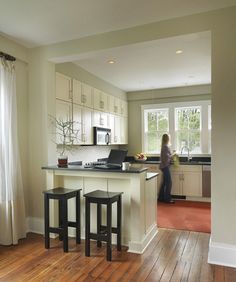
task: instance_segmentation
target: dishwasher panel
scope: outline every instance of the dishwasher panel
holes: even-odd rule
[[[202,168],[202,196],[205,197],[211,197],[211,165],[203,165]]]

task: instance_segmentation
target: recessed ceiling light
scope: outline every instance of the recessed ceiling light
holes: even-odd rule
[[[182,54],[183,52],[183,50],[179,50],[181,49],[177,50],[176,49],[176,54]]]
[[[114,64],[115,62],[115,60],[111,60],[113,59],[109,60],[108,61],[109,64]]]

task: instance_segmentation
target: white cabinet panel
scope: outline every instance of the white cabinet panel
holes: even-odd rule
[[[114,144],[120,144],[121,140],[121,121],[120,116],[115,115],[114,118]]]
[[[55,88],[56,94],[56,98],[59,99],[66,101],[68,101],[68,102],[72,100],[71,85],[71,78],[66,76],[59,73],[56,73],[55,83],[56,82]]]
[[[108,128],[112,129],[111,130],[111,144],[115,144],[115,119],[114,121],[115,117],[115,116],[111,114],[109,115],[108,124]]]
[[[183,175],[183,195],[188,196],[196,196],[201,197],[202,195],[202,174],[198,172],[185,172]]]
[[[126,101],[122,100],[120,100],[120,115],[123,116],[127,117],[128,115],[128,103]]]
[[[75,103],[81,105],[82,105],[82,83],[80,81],[73,79],[73,103]]]
[[[123,144],[128,144],[128,119],[125,117],[120,117],[121,124],[120,133],[121,131],[120,136],[120,143]]]
[[[176,168],[175,167],[171,167],[172,187],[171,195],[193,196],[202,197],[202,166],[198,165],[183,165]]]
[[[80,130],[79,136],[79,140],[74,144],[80,144],[89,145],[93,144],[93,140],[92,123],[92,110],[88,108],[83,107],[74,104],[73,107],[73,118],[75,122],[76,128]]]
[[[106,128],[110,127],[108,125],[108,114],[104,112],[96,111],[94,111],[93,114],[93,126],[101,127]]]
[[[109,112],[114,114],[118,114],[116,115],[120,114],[120,99],[115,97],[111,95],[109,95]]]
[[[64,121],[62,122],[71,121],[72,119],[72,107],[71,103],[70,103],[56,99],[56,117],[57,121]],[[62,144],[63,142],[63,138],[61,130],[58,129],[58,127],[56,127],[56,143],[58,144]]]
[[[87,107],[92,108],[93,108],[93,89],[90,85],[83,83],[82,84],[82,89],[81,100],[81,104]]]
[[[108,110],[108,95],[105,93],[99,90],[94,88],[94,109],[101,111],[107,112]]]
[[[84,107],[82,111],[82,135],[83,133],[82,139],[85,145],[86,144],[93,144],[93,138],[92,121],[92,115],[93,111],[92,109],[86,108]]]

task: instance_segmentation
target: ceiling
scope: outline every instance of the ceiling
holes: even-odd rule
[[[48,0],[0,0],[0,33],[29,48],[75,39],[95,34],[111,31],[182,16],[199,13],[230,6],[236,5],[236,0],[138,0]],[[85,54],[75,63],[93,74],[127,92],[132,91],[192,85],[207,84],[211,83],[211,41],[210,32],[186,35],[106,50],[93,53]],[[106,62],[112,58],[117,62],[111,65]],[[178,55],[174,52],[180,48],[184,52]]]
[[[211,32],[200,32],[202,33],[192,34],[153,41],[100,51],[92,54],[90,53],[87,58],[84,58],[76,62],[80,67],[127,92],[132,91],[183,86],[188,85],[192,85],[207,84],[211,83]],[[176,50],[183,50],[182,54],[176,54]],[[107,63],[110,60],[115,60],[114,64]]]
[[[226,7],[236,5],[236,0],[152,0],[72,0],[0,0],[0,33],[13,39],[27,47],[32,47],[65,41],[104,32],[135,26],[166,19],[188,15]]]

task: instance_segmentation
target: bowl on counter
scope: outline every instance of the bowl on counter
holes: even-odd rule
[[[134,156],[135,161],[139,162],[143,162],[147,161],[147,157],[141,158],[136,157],[138,156]]]

